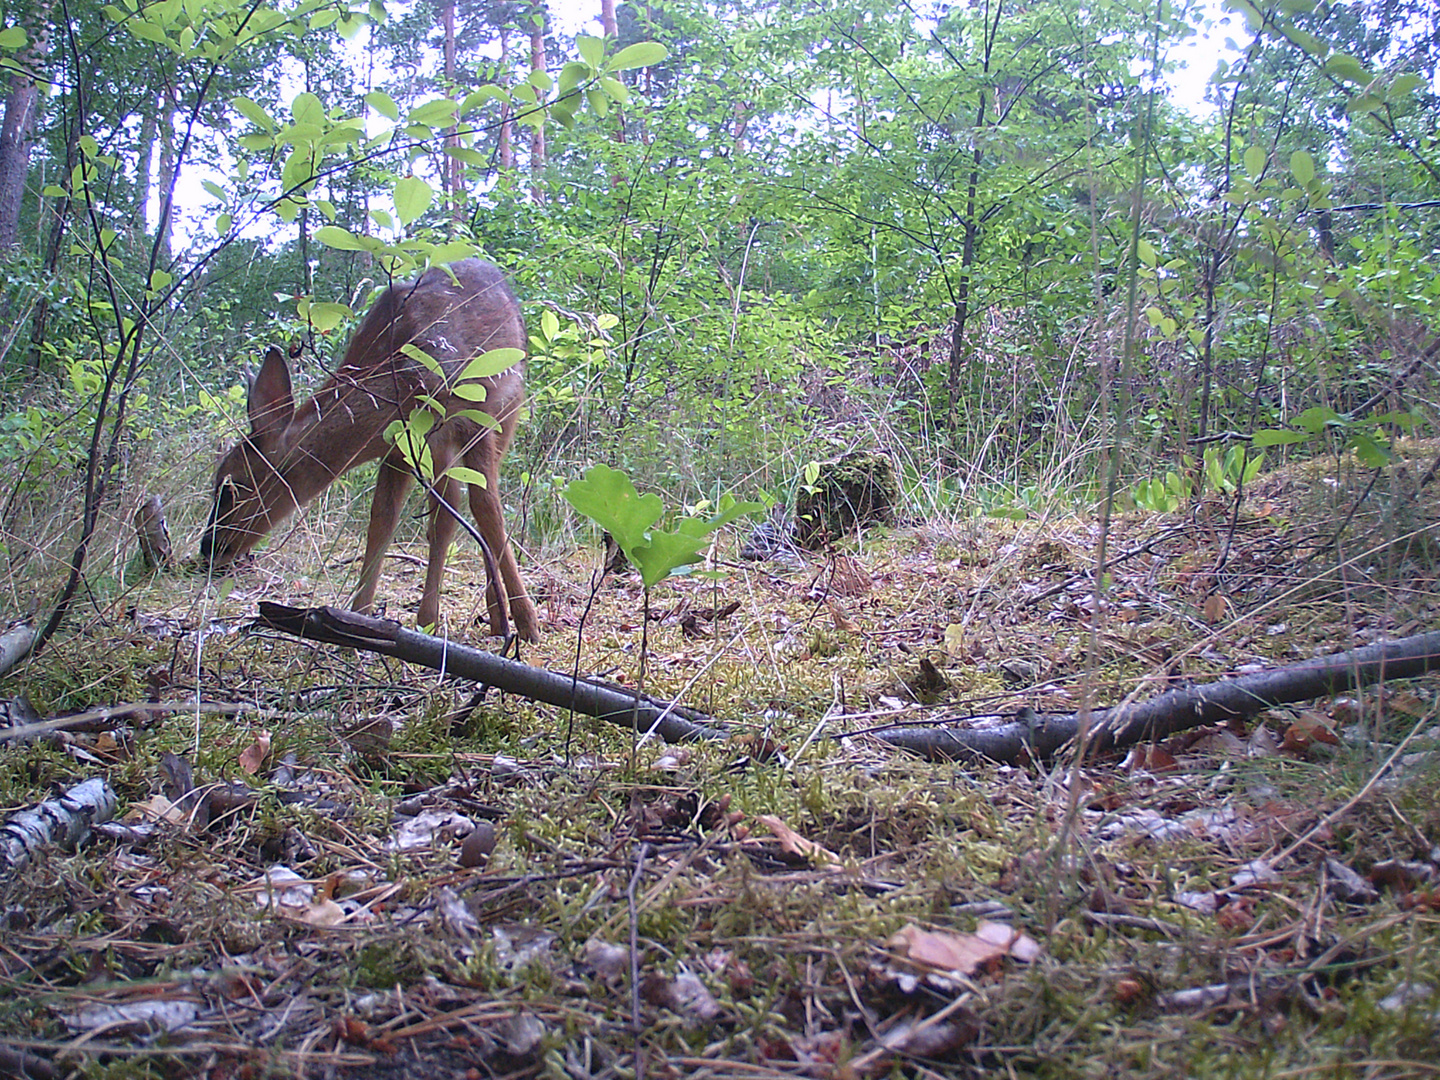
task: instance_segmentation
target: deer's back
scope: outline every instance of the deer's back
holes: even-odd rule
[[[414,344],[433,358],[453,379],[473,357],[497,348],[525,348],[527,341],[519,306],[501,270],[489,263],[475,258],[428,270],[418,280],[392,285],[378,299],[361,324],[349,346],[342,365],[361,378],[382,370],[385,377],[418,382],[434,393],[439,387],[434,373],[400,351],[405,344]]]

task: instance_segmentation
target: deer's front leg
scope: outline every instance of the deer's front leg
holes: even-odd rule
[[[413,479],[409,470],[398,457],[391,455],[382,460],[378,473],[367,531],[366,548],[358,584],[352,600],[352,606],[357,612],[368,613],[372,609],[384,556],[390,544]]]
[[[428,530],[429,548],[426,580],[417,618],[418,627],[438,630],[439,602],[447,554],[455,536],[457,504],[462,492],[462,484],[446,474],[454,459],[454,449],[437,438],[431,442],[430,447],[435,478],[432,484]]]

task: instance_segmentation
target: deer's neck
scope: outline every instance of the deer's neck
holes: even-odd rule
[[[403,415],[403,408],[354,382],[344,384],[333,379],[298,408],[294,419],[284,432],[283,442],[284,450],[277,469],[293,493],[297,505],[305,505],[343,474],[384,454],[388,448],[383,436],[386,426]]]

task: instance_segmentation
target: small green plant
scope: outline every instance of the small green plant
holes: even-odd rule
[[[1204,476],[1207,489],[1227,495],[1233,494],[1253,481],[1259,472],[1264,460],[1263,452],[1247,457],[1245,448],[1239,444],[1224,450],[1217,446],[1207,448],[1203,457]]]
[[[1174,513],[1186,502],[1190,492],[1188,481],[1177,470],[1170,470],[1163,477],[1154,477],[1138,481],[1132,492],[1132,497],[1137,507],[1154,513]]]
[[[651,588],[668,576],[694,564],[716,530],[741,516],[764,509],[759,502],[738,502],[729,494],[720,497],[717,513],[708,519],[691,516],[680,518],[669,531],[656,528],[664,513],[663,501],[655,493],[640,494],[626,474],[600,463],[591,467],[582,479],[571,481],[564,490],[564,497],[578,512],[596,522],[610,534],[641,575],[643,586],[642,638],[637,689],[643,691],[648,639]]]
[[[739,502],[729,495],[721,496],[716,514],[709,518],[681,517],[668,532],[654,527],[664,514],[664,506],[659,496],[652,493],[641,495],[625,473],[599,463],[589,469],[583,478],[569,483],[562,494],[572,507],[608,531],[641,575],[648,603],[649,590],[670,574],[694,564],[714,531],[742,516],[764,509],[759,502]]]

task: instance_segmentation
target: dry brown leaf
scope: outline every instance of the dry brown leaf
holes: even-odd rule
[[[1326,717],[1314,710],[1305,710],[1300,713],[1287,729],[1283,738],[1282,749],[1288,753],[1301,755],[1307,752],[1313,743],[1319,742],[1331,745],[1338,745],[1340,740],[1330,725]]]
[[[1165,749],[1156,745],[1145,745],[1132,748],[1122,766],[1127,772],[1143,771],[1151,773],[1174,772],[1178,767],[1176,759]]]
[[[1213,593],[1207,597],[1202,607],[1203,620],[1211,624],[1219,623],[1224,617],[1228,606],[1227,600],[1222,593]]]
[[[1022,962],[1031,963],[1039,956],[1041,949],[1039,943],[1029,936],[1006,923],[990,920],[982,920],[977,926],[974,936],[988,942],[998,944],[1003,943],[1011,957]]]
[[[281,914],[315,927],[333,927],[346,921],[346,914],[343,908],[332,900],[319,900],[304,908],[295,909],[282,906],[280,910]]]
[[[1014,931],[1005,926],[1003,935],[990,931],[995,940],[987,940],[979,935],[927,930],[913,924],[909,924],[888,939],[887,946],[916,966],[969,975],[1008,954]]]
[[[271,735],[269,730],[262,730],[256,732],[254,740],[239,756],[238,763],[243,770],[252,775],[258,773],[270,751],[271,741]]]
[[[830,862],[839,862],[839,856],[815,842],[808,840],[796,832],[778,817],[773,815],[759,815],[754,819],[765,826],[780,842],[783,850],[812,860]]]
[[[123,818],[127,822],[147,821],[166,822],[173,824],[185,824],[188,815],[184,809],[158,793],[143,801],[131,804]]]
[[[836,629],[847,632],[858,632],[858,626],[837,602],[830,600],[827,605],[829,609],[833,624]]]

